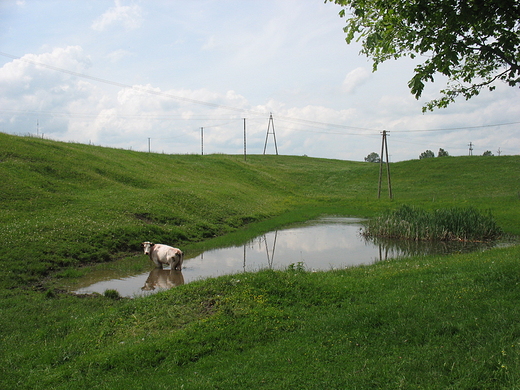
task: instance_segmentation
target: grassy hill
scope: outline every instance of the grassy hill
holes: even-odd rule
[[[140,242],[147,239],[175,243],[181,246],[225,234],[252,222],[266,219],[303,206],[327,204],[340,205],[349,191],[348,198],[369,198],[369,191],[366,185],[366,176],[376,174],[375,166],[328,160],[316,160],[300,157],[250,156],[245,164],[241,156],[158,155],[36,139],[15,137],[1,134],[0,173],[3,179],[0,184],[2,233],[0,237],[10,248],[9,253],[4,252],[0,258],[14,274],[8,277],[17,283],[36,280],[50,271],[63,267],[108,260],[119,253],[138,250]],[[21,254],[13,259],[12,252]]]
[[[0,236],[4,249],[0,254],[0,350],[7,351],[1,359],[0,388],[140,388],[153,381],[160,388],[172,388],[172,380],[189,388],[336,388],[399,387],[400,377],[404,388],[512,388],[520,386],[520,349],[518,247],[470,255],[415,259],[328,273],[309,273],[296,270],[250,274],[238,285],[233,276],[191,284],[152,297],[130,301],[100,297],[78,298],[59,291],[60,279],[92,264],[109,262],[136,254],[142,240],[170,242],[188,251],[239,239],[273,227],[326,214],[366,216],[407,203],[430,209],[449,206],[470,206],[491,211],[504,231],[520,235],[520,156],[438,158],[392,163],[391,168],[394,201],[386,199],[386,185],[381,200],[377,199],[379,164],[289,156],[265,156],[193,155],[160,155],[0,134]]]

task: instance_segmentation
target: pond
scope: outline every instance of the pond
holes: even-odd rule
[[[151,260],[149,272],[129,277],[119,278],[108,277],[105,281],[102,276],[96,281],[83,282],[83,287],[76,290],[76,294],[98,293],[102,294],[108,289],[117,290],[121,296],[131,297],[145,295],[186,283],[210,277],[268,269],[286,269],[290,267],[301,267],[310,271],[324,271],[373,263],[379,261],[420,254],[435,254],[472,251],[489,248],[492,244],[407,242],[384,240],[367,240],[361,234],[362,220],[354,218],[330,217],[308,222],[304,224],[270,232],[255,238],[243,245],[209,250],[192,258],[186,255],[182,271],[175,271],[154,269]]]

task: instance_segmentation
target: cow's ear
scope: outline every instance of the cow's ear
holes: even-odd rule
[[[154,246],[156,244],[152,242],[151,244],[150,242],[150,246]]]
[[[141,243],[141,247],[144,247],[144,243]]]

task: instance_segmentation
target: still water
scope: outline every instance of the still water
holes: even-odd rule
[[[482,249],[482,243],[478,246],[459,243],[424,243],[381,240],[375,241],[366,240],[360,233],[362,220],[353,218],[330,217],[308,222],[300,226],[270,232],[255,238],[242,246],[238,246],[209,250],[193,258],[185,257],[182,271],[176,271],[153,269],[150,261],[151,271],[143,274],[117,279],[101,280],[74,291],[79,294],[92,293],[103,293],[108,289],[117,290],[121,296],[133,297],[145,295],[175,286],[210,277],[267,269],[285,269],[292,264],[297,267],[303,267],[307,270],[328,270],[349,267],[394,258],[419,254],[463,252]]]

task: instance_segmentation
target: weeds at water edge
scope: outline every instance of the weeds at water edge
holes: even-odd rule
[[[362,233],[365,237],[382,237],[398,239],[440,241],[449,241],[453,240],[466,241],[488,241],[500,238],[503,233],[502,229],[497,225],[490,210],[483,214],[474,208],[464,208],[456,207],[440,209],[429,211],[413,206],[404,205],[396,210],[386,212],[368,221]]]

